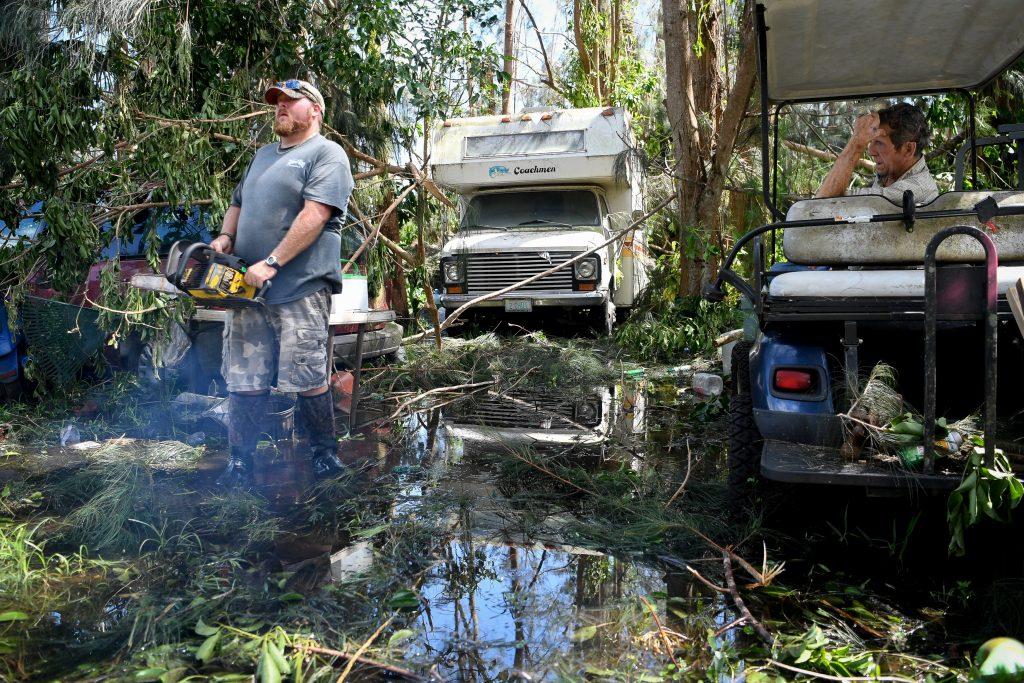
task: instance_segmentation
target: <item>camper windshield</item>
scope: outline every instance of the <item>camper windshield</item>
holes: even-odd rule
[[[554,190],[499,193],[478,195],[470,200],[462,222],[462,229],[533,227],[542,226],[600,226],[600,215],[597,195],[589,190]]]

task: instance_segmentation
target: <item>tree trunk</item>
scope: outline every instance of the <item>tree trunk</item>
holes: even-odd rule
[[[507,77],[502,89],[502,114],[509,114],[512,89],[515,76],[515,6],[516,0],[505,0],[504,47],[504,53],[503,70]]]
[[[609,72],[607,92],[607,100],[606,104],[610,105],[614,104],[613,99],[613,94],[616,88],[618,73],[618,63],[620,55],[621,45],[621,0],[611,0],[610,15],[611,28],[610,33],[609,64]]]
[[[753,86],[754,51],[752,45],[751,4],[748,0],[743,19],[741,42],[745,47],[736,72],[736,80],[724,111],[722,107],[724,86],[722,81],[723,19],[717,3],[706,7],[700,15],[690,11],[689,0],[662,0],[663,22],[666,68],[666,103],[672,134],[678,202],[680,266],[678,295],[683,296],[699,296],[703,285],[711,279],[717,260],[707,263],[705,258],[713,244],[721,246],[721,195],[736,136]],[[702,46],[700,54],[695,51],[698,44]]]
[[[408,306],[408,298],[406,288],[406,273],[405,266],[402,260],[396,257],[394,261],[394,277],[385,282],[385,291],[387,292],[391,307],[399,318],[408,318],[409,313]],[[398,211],[393,211],[387,217],[381,228],[381,234],[396,243],[400,242]],[[388,207],[394,200],[394,192],[389,189],[383,200],[383,206]]]
[[[580,65],[585,77],[591,86],[595,97],[599,97],[600,88],[591,58],[591,55],[583,34],[583,4],[591,0],[573,0],[573,31],[575,44],[580,61]]]

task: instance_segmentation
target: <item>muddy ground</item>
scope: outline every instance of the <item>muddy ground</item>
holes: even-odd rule
[[[353,434],[339,411],[340,454],[351,470],[335,481],[315,482],[308,471],[302,436],[261,441],[256,486],[251,492],[225,494],[212,483],[225,460],[223,428],[168,386],[153,389],[122,376],[30,406],[2,406],[0,529],[0,677],[11,680],[369,680],[786,680],[883,676],[880,680],[968,680],[969,657],[990,636],[1024,636],[1024,580],[1016,529],[987,527],[972,533],[967,559],[949,560],[943,501],[912,490],[897,499],[804,488],[762,490],[748,512],[729,505],[724,476],[727,397],[697,398],[685,374],[632,364],[600,344],[521,335],[411,348],[408,361],[368,369],[366,392]],[[60,446],[61,434],[88,443]]]

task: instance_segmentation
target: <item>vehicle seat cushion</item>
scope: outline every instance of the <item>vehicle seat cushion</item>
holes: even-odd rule
[[[802,271],[783,273],[773,278],[768,286],[771,297],[784,298],[801,298],[805,297],[820,298],[834,297],[853,298],[889,298],[923,297],[925,289],[924,269],[918,268],[906,269]],[[1004,297],[1008,289],[1024,275],[1024,266],[999,266],[998,271],[998,292]]]
[[[942,218],[917,218],[913,232],[907,233],[903,220],[785,229],[783,236],[784,254],[791,263],[812,265],[848,265],[919,264],[923,262],[925,248],[933,236],[943,229],[957,225],[981,227],[976,216]],[[864,217],[902,212],[902,208],[879,195],[858,195],[833,198],[804,200],[794,203],[787,215],[787,221]],[[1013,191],[998,192],[947,192],[929,203],[918,207],[918,212],[971,209],[986,197],[993,197],[1001,207],[1024,206],[1024,193]],[[990,232],[1002,261],[1024,261],[1024,216],[1007,216],[996,219],[997,231]],[[980,262],[984,260],[984,252],[980,244],[970,236],[955,236],[944,242],[938,253],[938,260],[946,262]]]

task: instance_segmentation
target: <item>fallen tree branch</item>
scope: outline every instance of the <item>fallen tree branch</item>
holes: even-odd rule
[[[547,77],[540,81],[556,92],[568,98],[564,90],[556,84],[555,77],[542,35],[535,19],[525,0],[521,0],[520,4],[530,21],[533,27],[540,49]]]
[[[292,648],[301,652],[305,652],[327,656],[352,661],[385,671],[397,676],[414,681],[422,681],[426,679],[409,670],[361,656],[355,656],[351,654],[336,650],[326,648],[302,645],[293,645]]]
[[[399,245],[388,238],[383,233],[379,233],[378,238],[383,244],[397,256],[407,263],[410,267],[415,268],[421,264],[408,252]],[[359,222],[369,225],[371,221],[361,211],[355,201],[354,197],[350,196],[349,205]]]
[[[102,223],[114,215],[120,213],[133,212],[151,208],[162,208],[188,206],[213,205],[213,199],[201,199],[183,203],[173,203],[165,201],[161,202],[146,202],[142,203],[109,207],[105,207],[105,212],[93,221]]]
[[[711,589],[722,594],[729,594],[729,590],[716,584],[715,584],[688,565],[684,564],[685,568],[692,576]]]
[[[394,617],[390,617],[380,625],[375,631],[357,650],[352,658],[350,658],[346,666],[335,683],[344,683],[348,675],[356,663],[358,657],[362,655],[383,631],[393,620]]]
[[[714,633],[715,637],[719,637],[723,635],[732,629],[745,623],[746,621],[746,617],[742,616],[737,619],[733,621],[719,629]]]
[[[733,573],[731,557],[728,551],[722,552],[724,573],[728,590],[737,609],[747,620],[750,625],[764,642],[771,647],[774,643],[774,638],[768,631],[749,611],[738,591]]]
[[[683,493],[688,482],[692,470],[691,465],[691,452],[689,436],[686,440],[687,456],[687,471],[682,483],[666,503],[663,508],[663,510],[667,510],[677,498],[679,496]]]
[[[789,140],[781,140],[784,146],[794,151],[820,160],[833,162],[837,159],[837,155],[827,151],[821,150],[799,143]],[[874,162],[864,159],[858,159],[856,167],[871,173],[875,173],[875,166]]]
[[[446,206],[451,209],[457,208],[453,202],[445,196],[438,186],[428,177],[421,173],[421,172],[414,163],[410,161],[408,167],[414,178],[424,186],[428,191],[432,195]]]
[[[390,215],[411,191],[419,185],[421,181],[417,180],[405,188],[383,212],[373,231],[366,238],[350,257],[341,271],[343,275],[347,273],[359,257],[374,240],[379,234],[384,224]]]
[[[591,490],[580,486],[558,475],[541,465],[521,456],[518,452],[504,444],[502,444],[515,458],[559,481],[575,489],[580,492],[595,496],[599,495]]]
[[[721,347],[731,342],[737,341],[741,339],[744,333],[743,329],[737,329],[725,333],[719,336],[714,340],[713,345],[715,348]]]
[[[852,682],[871,681],[903,683],[914,683],[913,679],[895,676],[880,676],[860,677],[836,676],[824,674],[790,665],[782,663],[772,659],[766,661],[772,666],[780,668],[797,673],[800,673],[820,680],[835,681],[842,683]]]
[[[675,657],[671,643],[660,620],[654,607],[644,596],[640,598],[650,612],[654,620],[667,653],[670,659],[677,669],[679,668],[678,663]]]
[[[499,290],[479,296],[462,305],[446,317],[445,321],[440,326],[440,330],[446,329],[464,312],[469,308],[477,304],[511,292],[560,270],[571,266],[586,257],[613,243],[628,233],[632,231],[675,199],[677,193],[673,192],[652,209],[600,244],[542,272],[522,280]]]
[[[135,111],[134,115],[140,118],[175,124],[185,124],[189,125],[200,124],[215,124],[233,122],[255,117],[268,115],[274,113],[275,109],[268,107],[247,113],[218,119],[212,118],[182,119],[170,118],[149,114],[139,111]]]
[[[430,395],[447,392],[459,391],[467,389],[481,390],[486,387],[492,386],[496,384],[498,380],[494,380],[486,382],[479,382],[443,387],[438,387],[419,394],[408,400],[400,403],[392,415],[386,419],[390,420],[398,417],[404,409],[416,403]]]

